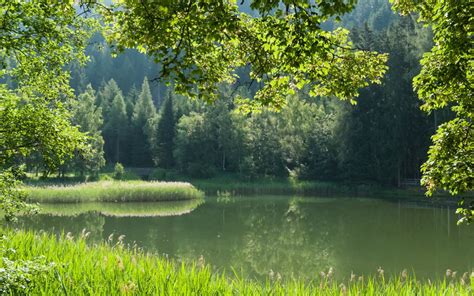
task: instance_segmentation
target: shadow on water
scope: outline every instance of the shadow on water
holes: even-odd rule
[[[359,275],[375,274],[378,267],[382,266],[387,274],[394,274],[406,269],[415,271],[418,278],[434,278],[442,276],[448,268],[461,272],[470,271],[474,266],[472,247],[474,243],[474,228],[465,226],[457,226],[453,208],[434,207],[418,204],[359,198],[310,198],[265,196],[257,199],[244,197],[208,198],[203,205],[182,204],[182,209],[192,207],[189,211],[182,210],[183,215],[149,215],[144,213],[168,213],[157,204],[155,209],[150,203],[136,204],[113,204],[110,210],[100,204],[90,205],[91,211],[84,205],[73,205],[69,208],[57,206],[45,210],[49,213],[20,219],[18,227],[55,232],[71,232],[78,235],[84,228],[91,232],[92,241],[105,239],[112,233],[126,235],[126,241],[136,243],[147,250],[186,260],[196,260],[201,257],[217,271],[232,272],[232,268],[246,276],[261,279],[269,275],[285,277],[314,278],[323,270],[334,267],[338,278],[347,278],[353,272]],[[180,213],[179,206],[173,205],[174,213]]]

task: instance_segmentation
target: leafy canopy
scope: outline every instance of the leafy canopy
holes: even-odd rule
[[[280,109],[285,103],[286,96],[307,87],[312,96],[334,95],[342,99],[352,99],[358,95],[358,89],[366,86],[371,82],[379,83],[385,69],[386,55],[373,52],[354,49],[344,28],[329,32],[322,29],[320,25],[331,17],[338,16],[351,10],[357,1],[329,0],[315,1],[250,1],[250,7],[259,13],[256,18],[240,11],[235,1],[218,0],[178,1],[143,1],[123,0],[110,7],[99,6],[108,25],[106,30],[108,41],[119,51],[129,48],[137,48],[153,57],[161,66],[158,77],[177,82],[176,91],[191,97],[199,97],[209,101],[216,100],[218,84],[225,82],[233,83],[238,79],[234,70],[247,65],[251,70],[251,77],[262,86],[253,99],[244,98],[237,100],[245,112],[264,106]]]
[[[431,25],[434,35],[434,45],[430,52],[425,53],[421,62],[422,68],[420,74],[414,78],[413,85],[420,99],[424,101],[422,109],[428,112],[434,112],[438,109],[449,107],[455,115],[454,119],[440,125],[432,138],[433,143],[428,152],[428,159],[422,167],[423,175],[422,184],[427,186],[429,196],[437,189],[444,189],[455,195],[474,190],[474,77],[473,73],[474,49],[474,39],[473,5],[471,0],[433,0],[429,1],[411,0],[391,0],[395,8],[404,13],[414,12],[419,14],[419,20]],[[474,215],[474,202],[469,205],[463,203],[463,207],[457,211],[465,216],[461,221],[471,221]]]
[[[68,99],[72,97],[72,91],[69,85],[69,74],[64,67],[74,60],[85,62],[84,48],[95,21],[78,16],[72,1],[53,2],[44,0],[32,1],[10,0],[0,0],[0,22],[1,26],[0,49],[0,75],[1,79],[0,90],[0,169],[10,168],[18,157],[25,157],[33,153],[38,153],[49,168],[56,168],[84,141],[85,137],[76,127],[70,124],[70,114],[66,107]],[[0,198],[7,215],[12,215],[22,203],[23,195],[14,190],[16,176],[9,170],[1,172],[0,185]]]

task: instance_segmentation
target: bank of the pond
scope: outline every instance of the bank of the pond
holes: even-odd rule
[[[131,202],[109,203],[100,202],[66,203],[44,203],[40,204],[39,209],[41,214],[46,214],[54,216],[75,216],[90,212],[95,212],[104,216],[115,217],[153,217],[176,216],[190,213],[205,201],[200,198],[195,199],[179,201],[146,202],[148,203],[138,202]]]
[[[237,276],[212,273],[210,267],[205,264],[203,259],[199,259],[194,263],[181,263],[153,255],[144,253],[138,249],[126,249],[119,241],[111,239],[108,244],[88,245],[84,238],[73,238],[69,236],[63,236],[59,239],[52,235],[20,231],[16,232],[6,230],[2,242],[4,246],[1,250],[3,259],[0,265],[0,273],[11,274],[18,271],[29,280],[21,282],[21,278],[16,278],[20,283],[15,286],[15,277],[9,277],[7,282],[0,282],[6,288],[11,289],[7,293],[54,295],[117,295],[121,294],[132,295],[470,295],[474,289],[474,275],[465,274],[433,282],[420,282],[413,276],[401,273],[399,277],[387,278],[380,276],[370,278],[349,277],[344,282],[335,282],[329,273],[322,275],[315,272],[315,280],[308,282],[292,279],[269,278],[266,282],[258,282]],[[21,269],[24,260],[38,262],[29,269]]]
[[[53,203],[68,203],[91,202],[141,202],[164,201],[177,201],[203,198],[204,194],[189,183],[183,182],[156,182],[134,181],[102,181],[83,183],[68,186],[56,185],[38,187],[30,186],[26,187],[28,202]]]
[[[217,195],[223,193],[234,195],[290,195],[313,196],[367,196],[394,197],[415,196],[424,197],[424,191],[419,187],[395,188],[385,187],[375,184],[356,184],[332,182],[312,181],[294,181],[286,179],[264,179],[252,181],[246,181],[230,178],[213,178],[211,179],[192,179],[186,180],[209,195]]]

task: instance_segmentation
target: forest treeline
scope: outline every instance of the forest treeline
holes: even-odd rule
[[[95,36],[88,51],[91,59],[86,68],[71,64],[72,84],[79,99],[71,103],[70,109],[73,114],[73,123],[89,134],[89,149],[84,149],[62,167],[59,173],[74,172],[83,175],[96,175],[105,164],[121,163],[129,167],[155,167],[194,177],[209,177],[222,172],[236,173],[245,178],[261,176],[292,177],[314,180],[341,180],[355,182],[372,182],[395,185],[405,178],[420,178],[420,165],[425,161],[430,136],[448,114],[433,114],[428,116],[419,110],[420,103],[412,89],[412,79],[419,71],[419,60],[423,52],[431,47],[430,31],[422,27],[411,17],[399,17],[392,13],[388,3],[378,0],[366,0],[359,3],[357,8],[340,23],[331,22],[325,25],[332,27],[341,25],[351,28],[351,38],[357,48],[389,53],[388,70],[381,85],[374,85],[362,90],[356,105],[330,98],[311,99],[304,91],[288,97],[288,104],[279,112],[265,110],[259,113],[243,114],[236,112],[233,99],[238,95],[251,97],[260,85],[249,80],[248,69],[238,70],[239,78],[235,85],[221,85],[219,99],[212,104],[191,100],[176,94],[172,87],[154,81],[159,65],[137,51],[128,50],[114,59],[107,46],[100,46],[103,41],[101,36]],[[43,171],[46,175],[51,173],[42,168],[41,159],[30,157],[27,162],[31,170]]]

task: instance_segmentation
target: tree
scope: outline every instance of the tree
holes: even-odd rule
[[[104,140],[101,134],[101,130],[103,123],[101,108],[95,105],[96,99],[95,92],[90,84],[88,84],[84,93],[80,94],[74,104],[72,111],[73,112],[72,123],[78,126],[80,131],[88,135],[85,147],[81,150],[77,150],[75,158],[72,161],[75,169],[79,171],[82,177],[87,172],[91,173],[94,177],[97,177],[100,169],[105,165],[104,151],[103,150]]]
[[[123,95],[121,90],[113,78],[101,86],[97,95],[97,100],[96,104],[101,107],[104,120],[104,127],[101,131],[105,141],[104,149],[106,158],[109,163],[113,163],[118,161],[119,155],[117,155],[117,145],[121,145],[116,141],[117,137],[117,128],[127,127],[122,125],[124,123],[122,119],[123,117],[122,111],[120,106],[117,106],[117,97],[121,97],[123,102]],[[115,113],[119,111],[119,115]]]
[[[209,177],[213,175],[215,169],[212,160],[215,156],[212,152],[212,142],[206,130],[205,118],[204,118],[203,114],[192,112],[188,115],[182,116],[177,125],[176,147],[174,154],[178,167],[181,171],[195,177]]]
[[[363,29],[354,29],[352,38],[357,46],[388,53],[389,57],[388,63],[389,67],[381,85],[373,85],[361,91],[357,106],[344,106],[341,115],[338,120],[338,152],[339,163],[343,177],[354,181],[365,182],[369,181],[396,186],[401,184],[401,178],[419,178],[420,166],[426,155],[428,136],[430,129],[427,116],[419,110],[419,103],[412,89],[411,80],[419,68],[418,60],[425,48],[424,40],[429,39],[428,30],[421,30],[412,18],[398,18],[389,28],[375,33],[367,26]]]
[[[153,102],[147,78],[145,77],[142,86],[141,92],[134,107],[131,124],[133,136],[132,153],[132,164],[141,167],[152,166],[151,140],[152,132],[152,121],[156,115],[156,110]]]
[[[28,2],[13,0],[0,5],[0,23],[2,23],[0,43],[0,74],[2,81],[6,78],[14,83],[0,85],[0,166],[2,177],[0,181],[0,193],[1,205],[10,216],[23,206],[22,195],[14,193],[15,175],[11,173],[15,158],[20,156],[25,157],[34,153],[38,153],[50,169],[57,168],[85,139],[84,135],[70,123],[70,114],[64,106],[65,99],[72,97],[72,91],[68,84],[69,74],[66,70],[66,65],[75,60],[85,62],[84,49],[92,26],[96,21],[78,17],[72,2],[63,2],[52,5],[49,1]]]
[[[240,11],[235,2],[218,0],[195,1],[142,2],[132,1],[122,1],[114,7],[99,6],[105,18],[107,40],[120,51],[129,48],[136,48],[148,54],[161,64],[160,77],[178,82],[175,90],[191,97],[200,97],[211,102],[217,98],[219,83],[235,81],[234,69],[248,65],[251,69],[251,78],[262,84],[253,100],[247,99],[238,100],[244,112],[263,106],[270,106],[279,110],[285,103],[286,96],[307,86],[312,96],[334,95],[342,99],[353,99],[358,93],[358,89],[366,86],[371,82],[379,82],[385,70],[386,55],[354,49],[348,38],[348,31],[342,28],[329,32],[321,29],[321,24],[332,17],[337,17],[352,10],[356,1],[333,0],[313,1],[308,0],[288,1],[267,1],[255,0],[250,2],[250,7],[260,14],[255,18]]]
[[[173,153],[174,147],[175,129],[176,121],[173,109],[173,98],[171,93],[165,101],[161,111],[161,115],[158,122],[156,131],[155,148],[155,161],[159,167],[170,169],[174,164],[174,160]]]
[[[474,190],[474,128],[473,124],[474,114],[474,77],[473,73],[474,41],[472,34],[472,1],[466,0],[457,1],[445,0],[426,1],[406,0],[391,0],[395,8],[406,14],[412,12],[420,14],[418,20],[431,25],[434,35],[434,45],[431,51],[424,54],[421,63],[421,72],[413,79],[413,85],[419,97],[423,102],[422,109],[429,113],[442,108],[448,107],[455,113],[455,118],[448,122],[441,124],[432,138],[433,143],[428,152],[428,159],[422,167],[423,176],[422,183],[428,189],[427,194],[431,195],[436,189],[443,189],[454,195]],[[469,205],[463,204],[459,211],[465,217],[460,221],[471,221],[474,215],[474,202]]]
[[[127,140],[128,132],[128,121],[124,99],[120,93],[118,93],[113,100],[110,109],[110,113],[108,121],[104,129],[104,133],[106,132],[108,136],[109,142],[109,147],[113,148],[110,157],[110,161],[114,163],[123,162],[124,157],[125,157],[122,149],[125,144]]]

